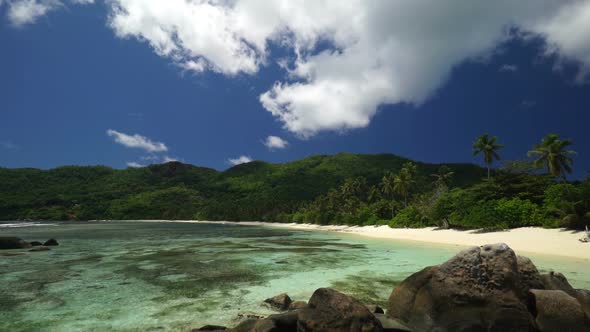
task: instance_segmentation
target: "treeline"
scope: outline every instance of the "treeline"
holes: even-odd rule
[[[339,187],[307,204],[296,212],[281,216],[286,221],[325,224],[376,225],[388,225],[392,227],[415,227],[436,226],[440,227],[502,229],[527,226],[582,228],[590,223],[590,179],[574,183],[566,183],[566,174],[571,173],[573,161],[569,156],[576,152],[565,149],[573,143],[568,140],[562,140],[556,135],[548,135],[528,153],[537,159],[505,163],[504,167],[492,177],[491,164],[500,158],[499,152],[504,146],[497,143],[497,138],[485,134],[476,139],[473,145],[474,155],[482,155],[487,166],[487,179],[467,188],[452,188],[452,178],[457,175],[447,165],[440,166],[436,173],[431,174],[430,186],[416,185],[425,181],[417,173],[415,164],[409,161],[396,173],[386,173],[379,184],[369,185],[363,177],[348,179]],[[544,168],[547,174],[538,174]]]
[[[76,166],[67,166],[49,170],[0,168],[0,220],[83,220],[106,219],[189,219],[212,220],[254,220],[281,221],[280,216],[295,212],[307,203],[337,187],[348,178],[363,177],[370,183],[377,183],[383,174],[383,169],[397,171],[409,160],[391,154],[365,155],[343,153],[335,155],[320,155],[282,164],[273,164],[257,161],[233,167],[223,172],[176,162],[119,170],[101,166],[84,167]],[[460,175],[453,179],[453,185],[460,187],[467,187],[479,182],[484,172],[481,168],[468,164],[450,164],[449,166]],[[436,169],[439,165],[416,163],[419,174],[428,174]]]
[[[471,164],[425,164],[389,154],[365,155],[345,153],[315,156],[284,164],[272,164],[256,161],[236,166],[223,172],[176,162],[119,170],[101,166],[88,167],[68,166],[49,170],[0,168],[0,220],[78,220],[111,219],[117,220],[166,219],[228,220],[235,221],[251,220],[362,225],[384,224],[394,227],[414,227],[431,226],[465,228],[507,228],[523,226],[567,227],[578,228],[585,226],[590,218],[590,180],[567,182],[566,175],[572,171],[573,162],[570,157],[574,152],[567,149],[571,142],[550,134],[528,154],[535,160],[507,162],[499,169],[493,170],[492,163],[500,158],[501,145],[496,138],[486,134],[478,138],[473,145],[473,154],[482,156],[488,170]]]

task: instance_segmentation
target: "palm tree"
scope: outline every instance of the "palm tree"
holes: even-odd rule
[[[576,152],[572,150],[565,150],[565,148],[573,144],[573,141],[567,139],[561,140],[557,134],[550,134],[542,139],[541,144],[535,144],[533,150],[528,152],[528,156],[531,157],[536,156],[537,158],[534,162],[536,166],[541,166],[546,169],[554,178],[561,178],[565,183],[566,177],[566,173],[571,173],[573,161],[569,156],[575,154]]]
[[[390,199],[391,199],[391,212],[392,214],[391,218],[393,219],[395,212],[395,205],[393,199],[393,197],[395,193],[395,177],[392,172],[388,172],[382,177],[381,187],[383,194]]]
[[[368,193],[368,197],[367,198],[370,203],[372,203],[379,200],[381,197],[381,190],[377,187],[379,186],[371,186]]]
[[[477,138],[473,145],[473,154],[474,156],[482,153],[484,157],[484,161],[487,167],[487,178],[490,179],[491,165],[494,160],[500,160],[500,155],[496,152],[505,146],[496,143],[497,139],[495,136],[490,138],[490,135],[486,133]]]
[[[411,188],[415,181],[413,180],[412,169],[403,167],[399,174],[394,177],[394,190],[397,194],[401,195],[404,199],[404,206],[407,207],[407,201]]]
[[[454,174],[449,167],[445,165],[441,165],[439,168],[437,173],[431,174],[431,176],[435,178],[435,182],[434,182],[436,187],[440,188],[448,186]]]

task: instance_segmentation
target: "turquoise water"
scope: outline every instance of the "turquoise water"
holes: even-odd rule
[[[320,287],[333,287],[370,303],[384,304],[395,284],[423,267],[441,263],[463,248],[457,247],[374,239],[339,233],[310,232],[267,227],[209,224],[134,222],[78,223],[39,224],[16,228],[7,227],[0,222],[0,236],[18,236],[29,241],[55,238],[62,244],[47,252],[29,252],[20,250],[0,251],[0,331],[187,331],[205,324],[233,324],[240,313],[269,314],[271,310],[261,305],[261,300],[286,291],[294,300],[307,300],[314,290]],[[542,271],[550,267],[565,274],[575,287],[590,288],[590,271],[588,261],[549,257],[531,256]]]

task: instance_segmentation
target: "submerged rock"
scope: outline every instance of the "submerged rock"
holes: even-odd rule
[[[265,303],[270,305],[270,306],[279,310],[287,310],[292,302],[291,298],[285,293],[283,293],[278,295],[271,298],[269,298],[264,301]]]
[[[58,246],[59,244],[56,240],[52,238],[52,239],[47,240],[43,245],[44,246]]]
[[[335,332],[339,331],[360,332],[379,332],[383,331],[382,325],[376,317],[359,301],[351,297],[329,288],[320,288],[314,292],[309,301],[308,308],[298,312],[298,331],[331,331]]]
[[[17,237],[0,237],[0,249],[21,249],[30,248],[31,244]]]
[[[49,247],[45,246],[36,246],[32,248],[27,251],[34,252],[47,251],[52,250]]]
[[[217,332],[228,331],[227,327],[223,326],[211,325],[206,325],[200,328],[194,329],[193,328],[191,332],[206,331],[213,332]]]
[[[30,246],[41,246],[44,245],[40,242],[38,241],[33,241],[29,243],[32,245]]]

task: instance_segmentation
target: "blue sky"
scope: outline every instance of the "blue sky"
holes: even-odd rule
[[[574,140],[576,177],[585,176],[590,169],[590,157],[586,152],[590,142],[590,86],[586,70],[590,55],[590,37],[577,42],[563,37],[563,29],[580,30],[561,22],[576,22],[575,12],[590,12],[585,3],[571,2],[585,8],[560,8],[555,18],[543,13],[517,18],[524,23],[506,28],[505,22],[515,18],[501,16],[483,27],[474,27],[475,36],[458,36],[456,31],[478,22],[447,19],[448,28],[401,25],[385,22],[383,27],[351,27],[342,26],[351,12],[342,11],[343,20],[320,22],[316,28],[280,17],[283,23],[247,21],[246,27],[266,27],[258,34],[220,19],[212,23],[231,28],[239,43],[227,39],[213,28],[214,39],[209,40],[207,29],[192,27],[192,17],[159,16],[146,17],[136,8],[150,2],[121,1],[80,3],[36,0],[0,1],[0,166],[50,168],[62,165],[107,165],[118,168],[174,159],[223,170],[241,156],[272,162],[284,162],[315,154],[389,152],[425,162],[478,162],[470,153],[474,137],[488,131],[507,147],[501,152],[503,159],[523,159],[527,151],[545,135],[553,132]],[[304,18],[323,12],[326,8],[290,8]],[[195,14],[216,17],[213,4],[207,8],[194,7]],[[387,48],[377,39],[403,41],[401,48]],[[153,30],[167,31],[175,29],[170,40]],[[192,6],[187,1],[170,1],[170,6]],[[17,17],[14,8],[24,1],[26,5]],[[355,12],[375,13],[371,8],[353,8]],[[264,144],[269,136],[275,136],[272,149]],[[276,25],[291,29],[282,36]],[[231,7],[222,12],[228,15],[239,10]],[[442,17],[424,17],[433,23]]]

